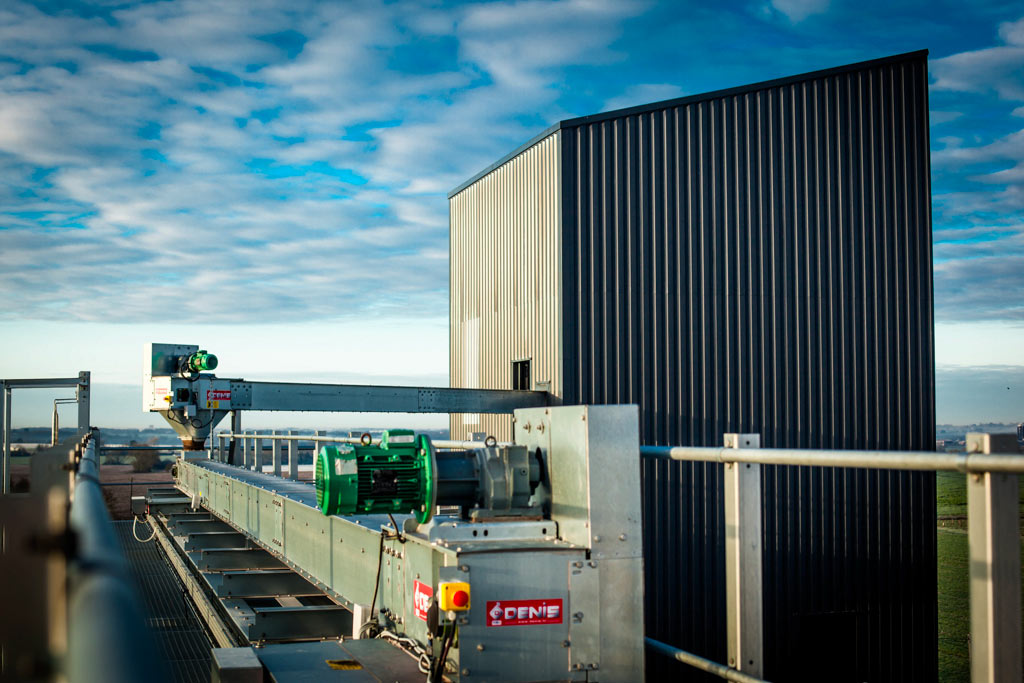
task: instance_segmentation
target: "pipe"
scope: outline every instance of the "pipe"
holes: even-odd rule
[[[747,449],[665,446],[640,446],[640,454],[645,457],[681,461],[698,461],[722,463],[731,462],[776,465],[787,465],[935,471],[1024,473],[1024,456],[1007,454],[982,454],[897,451],[848,451],[797,449]]]
[[[68,525],[75,537],[74,551],[69,564],[68,653],[66,673],[70,681],[124,683],[143,680],[163,682],[167,680],[166,671],[154,645],[152,636],[138,607],[140,601],[135,592],[106,508],[99,479],[98,447],[90,431],[83,440],[82,455],[75,481]]]
[[[724,679],[738,683],[768,683],[764,680],[743,673],[737,670],[661,642],[649,637],[645,637],[646,646],[653,651]]]

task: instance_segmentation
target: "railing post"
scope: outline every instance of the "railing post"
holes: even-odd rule
[[[231,440],[228,445],[229,452],[227,460],[229,464],[237,466],[239,462],[239,457],[237,436],[232,436]],[[242,414],[240,410],[232,410],[231,415],[231,425],[230,430],[233,435],[238,435],[242,433]],[[232,444],[235,445],[232,451]]]
[[[79,384],[77,388],[76,395],[78,402],[78,433],[81,437],[90,430],[91,410],[90,396],[91,372],[82,370],[79,374]]]
[[[727,462],[728,455],[724,454],[725,464],[724,475],[727,629],[727,649],[729,666],[757,678],[763,678],[763,646],[761,477],[760,464]],[[760,448],[759,434],[727,434],[723,435],[725,448]]]
[[[1021,643],[1021,604],[1020,529],[1018,475],[1006,473],[969,473],[967,477],[971,644],[971,679],[973,683],[990,683],[1022,680]],[[967,453],[1018,453],[1016,438],[1013,434],[967,433],[966,440]]]
[[[293,480],[298,480],[298,440],[289,440],[288,444],[289,454],[289,478]],[[290,436],[294,436],[295,434],[294,430],[290,430],[286,433]]]
[[[315,463],[317,457],[324,444],[320,441],[315,439],[313,446],[313,459]],[[315,430],[314,434],[318,437],[325,435],[325,430]]]
[[[254,435],[255,469],[257,472],[262,473],[265,462],[262,439],[259,438],[261,433],[258,429],[254,434]]]
[[[0,383],[2,398],[0,402],[0,421],[2,421],[2,436],[2,458],[0,458],[0,475],[2,475],[2,486],[0,486],[0,492],[5,495],[10,493],[10,472],[11,430],[11,388],[4,383]]]
[[[282,457],[282,441],[275,438],[272,442],[272,456],[273,472],[276,477],[281,477],[282,465],[281,461]],[[273,430],[272,435],[277,436],[281,433],[277,430]]]
[[[250,434],[248,431],[242,433],[243,457],[243,469],[251,469],[252,465],[251,452],[252,454]]]

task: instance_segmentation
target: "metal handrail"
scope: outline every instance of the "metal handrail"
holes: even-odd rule
[[[358,444],[362,442],[360,437],[332,437],[320,435],[292,435],[248,432],[235,433],[225,432],[217,432],[213,438],[218,439],[230,438],[237,439],[249,439],[291,441],[310,441],[322,443],[335,443]],[[484,447],[484,442],[480,441],[456,440],[432,440],[430,441],[436,448],[445,449],[472,449]],[[511,446],[511,442],[503,442],[495,444],[499,446]],[[381,439],[372,439],[371,443],[379,444]]]
[[[968,433],[965,453],[941,453],[926,451],[760,449],[758,434],[724,434],[726,447],[640,446],[641,456],[652,459],[723,464],[725,527],[730,530],[725,543],[727,585],[726,596],[729,660],[749,663],[751,668],[726,666],[647,637],[646,642],[649,649],[731,681],[758,682],[763,660],[761,508],[760,465],[805,466],[959,472],[967,479],[968,537],[971,570],[970,597],[972,643],[971,681],[1021,680],[1019,475],[1024,473],[1024,458],[1013,435]]]
[[[70,509],[69,524],[74,540],[72,559],[69,563],[68,628],[68,677],[71,681],[127,683],[135,681],[165,681],[167,677],[145,621],[106,507],[99,478],[99,457],[95,439],[90,431],[83,439]]]
[[[876,469],[976,472],[1024,473],[1024,455],[1003,454],[999,455],[972,453],[941,453],[925,451],[814,450],[806,449],[761,449],[661,446],[640,446],[640,454],[645,457],[682,461],[698,461],[722,463],[741,463],[781,465],[869,468]]]
[[[684,663],[729,681],[733,681],[737,683],[768,683],[764,680],[747,674],[705,658],[667,644],[649,637],[645,637],[645,644],[650,650]]]

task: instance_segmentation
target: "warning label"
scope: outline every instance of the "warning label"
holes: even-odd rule
[[[427,614],[430,604],[430,600],[433,594],[432,587],[417,580],[414,583],[414,609],[416,617],[427,622]]]
[[[547,599],[545,600],[522,600],[488,601],[486,605],[487,625],[493,626],[535,625],[546,624],[559,624],[563,622],[563,599]]]

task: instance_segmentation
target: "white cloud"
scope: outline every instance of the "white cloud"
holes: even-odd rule
[[[799,23],[810,16],[823,13],[827,11],[829,7],[829,0],[771,0],[771,6],[777,11],[783,14],[793,23]]]
[[[999,28],[999,34],[1003,41],[1003,45],[960,53],[931,61],[930,69],[934,78],[933,89],[978,93],[994,92],[1004,100],[1024,100],[1024,79],[1021,74],[1024,63],[1024,17],[1014,22],[1003,22]]]
[[[681,97],[686,94],[680,86],[667,83],[646,83],[632,85],[620,94],[606,101],[602,109],[608,111],[656,102]]]

